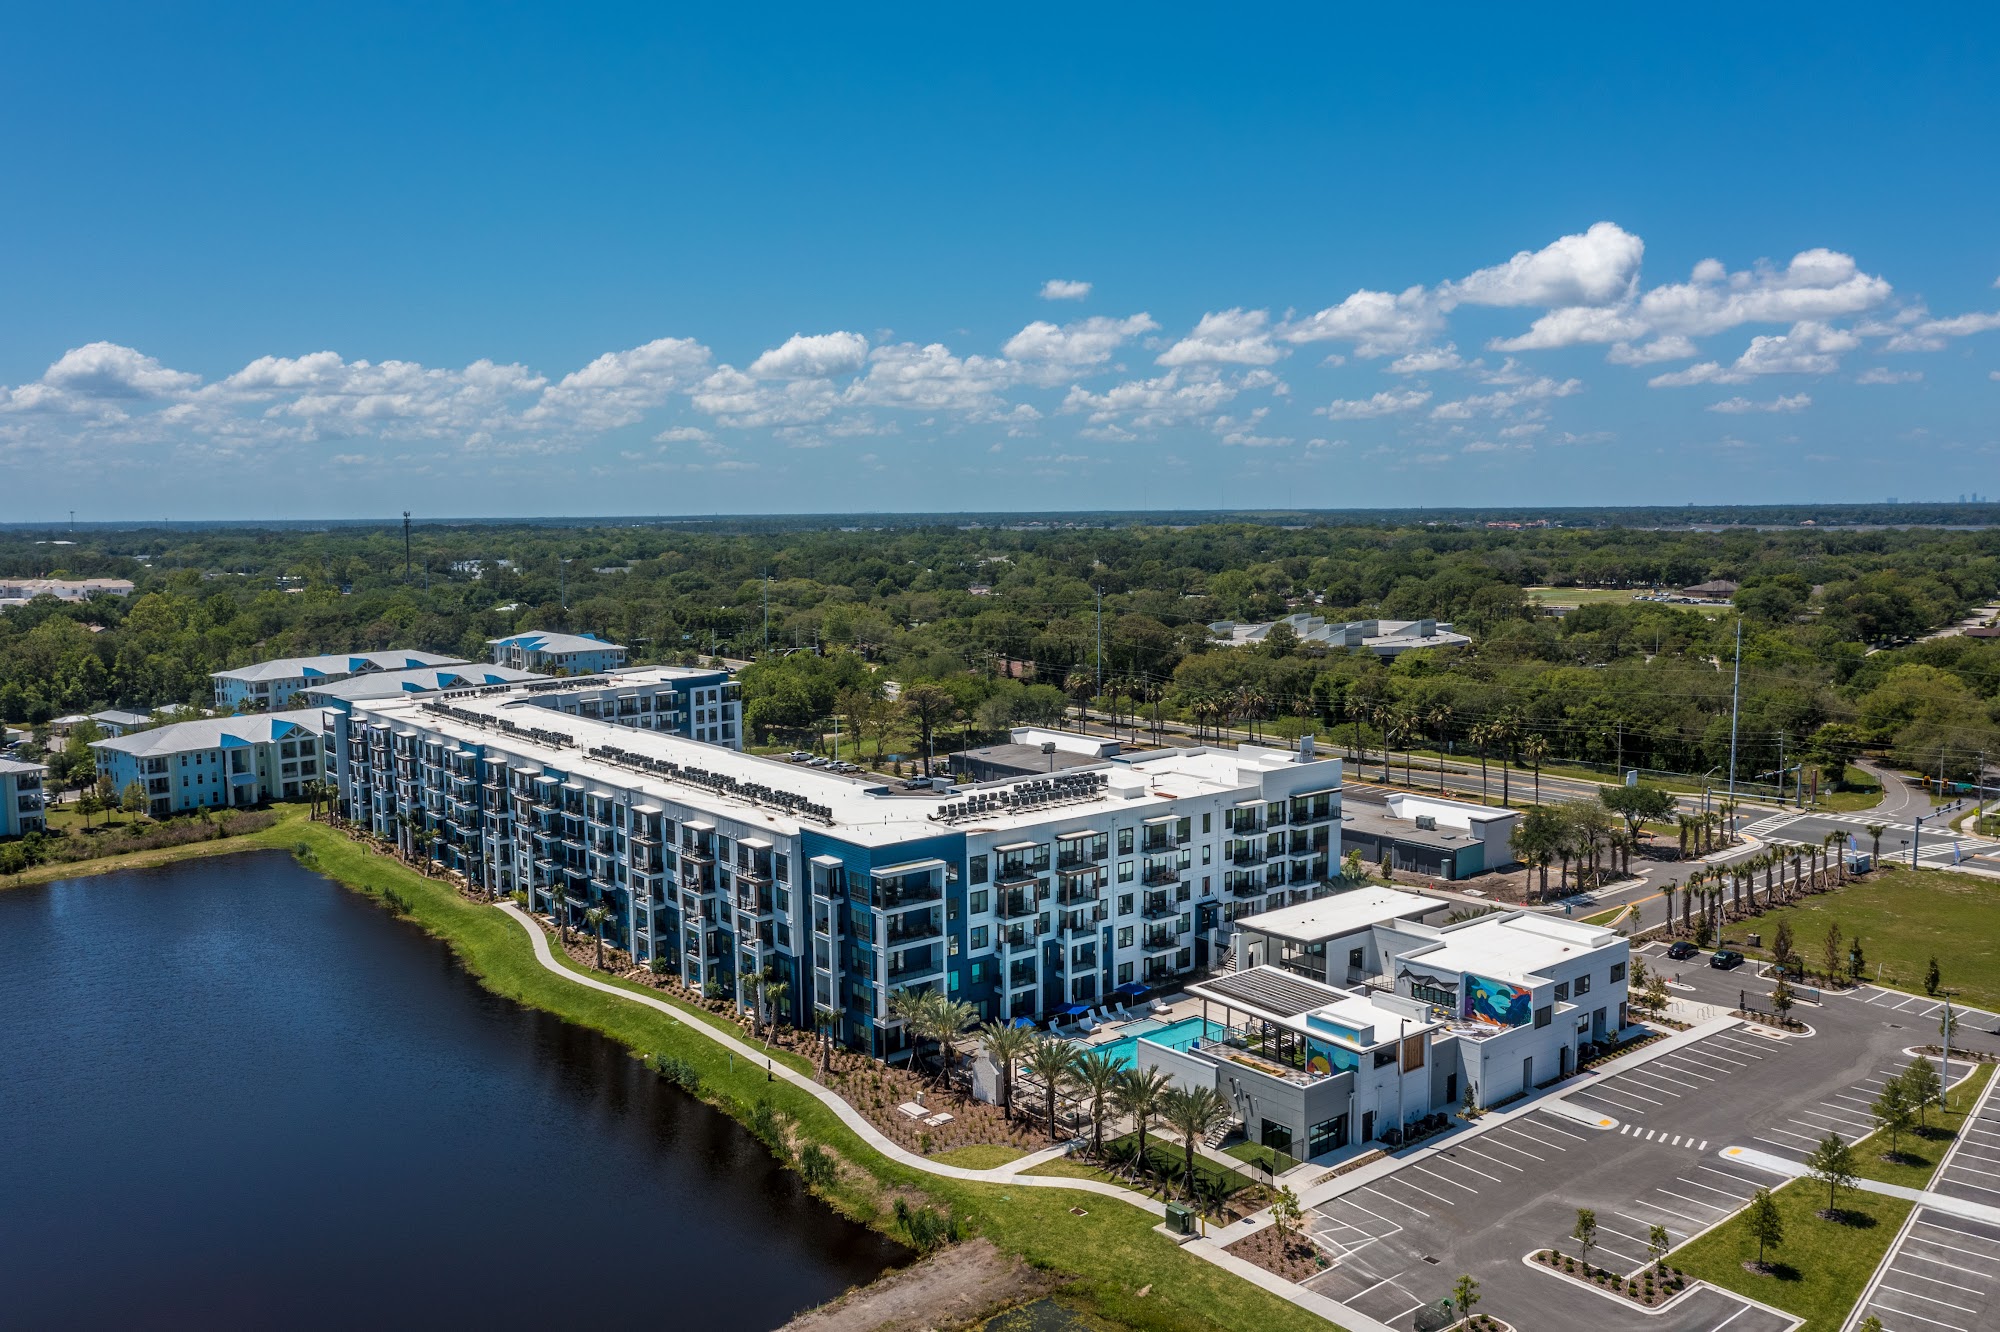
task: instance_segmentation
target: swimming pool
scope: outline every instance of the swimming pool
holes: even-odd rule
[[[1176,1050],[1186,1050],[1202,1039],[1218,1041],[1225,1037],[1226,1029],[1223,1025],[1195,1016],[1164,1024],[1142,1024],[1132,1033],[1093,1048],[1111,1055],[1121,1067],[1134,1067],[1137,1043],[1140,1038]]]

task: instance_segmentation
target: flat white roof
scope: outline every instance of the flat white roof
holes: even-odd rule
[[[1484,918],[1445,930],[1440,937],[1444,947],[1410,955],[1411,965],[1438,970],[1468,972],[1497,979],[1523,981],[1546,974],[1549,968],[1623,941],[1616,931],[1534,913],[1512,913],[1502,916]]]
[[[1281,765],[1301,774],[1324,774],[1326,789],[1339,787],[1339,764],[1331,759],[1299,766],[1283,751],[1168,750],[1104,764],[1114,782],[1092,799],[1044,804],[1023,810],[999,809],[947,822],[929,817],[944,806],[964,801],[964,795],[893,790],[873,778],[856,778],[690,740],[671,733],[630,728],[535,706],[523,695],[499,694],[438,700],[421,696],[360,701],[356,719],[414,726],[462,743],[489,746],[515,758],[535,759],[562,773],[741,820],[753,819],[789,833],[802,826],[825,828],[854,843],[882,845],[961,832],[971,835],[1020,831],[1041,839],[1054,833],[1050,826],[1109,828],[1156,812],[1169,800],[1235,791]],[[598,746],[708,772],[743,786],[756,786],[794,795],[830,811],[831,824],[802,819],[782,807],[588,755]],[[560,745],[496,726],[502,721],[571,742]],[[1047,778],[1032,776],[976,788],[987,793]],[[427,705],[440,702],[454,710],[448,715]]]
[[[1339,892],[1334,895],[1238,919],[1239,928],[1303,943],[1313,943],[1357,932],[1377,924],[1400,920],[1414,920],[1450,904],[1444,901],[1394,889],[1373,887]]]

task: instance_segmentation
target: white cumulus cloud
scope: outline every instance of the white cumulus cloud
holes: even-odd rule
[[[762,378],[826,378],[859,370],[864,363],[869,347],[867,339],[858,333],[838,331],[830,333],[813,335],[795,334],[778,347],[764,351],[749,366],[749,374]]]
[[[1565,235],[1538,251],[1521,251],[1504,263],[1477,271],[1456,282],[1444,284],[1440,295],[1458,303],[1493,306],[1601,306],[1625,301],[1634,291],[1644,250],[1642,239],[1611,222],[1601,221],[1579,234]]]
[[[1922,381],[1923,371],[1896,371],[1881,367],[1871,367],[1857,376],[1855,382],[1862,385],[1889,385]]]
[[[1081,300],[1087,297],[1094,287],[1091,282],[1057,279],[1050,279],[1044,283],[1039,293],[1041,300]]]
[[[1422,286],[1413,286],[1398,294],[1364,289],[1354,292],[1337,305],[1328,307],[1300,320],[1287,322],[1278,332],[1287,341],[1297,344],[1334,340],[1352,341],[1356,355],[1365,358],[1404,354],[1430,341],[1446,324],[1437,304]]]
[[[1002,354],[1019,361],[1041,363],[1063,371],[1105,364],[1122,344],[1160,327],[1149,315],[1143,312],[1122,319],[1098,316],[1061,325],[1039,320],[1029,323],[1004,344]]]
[[[1623,342],[1615,343],[1605,357],[1608,362],[1621,365],[1638,366],[1671,360],[1688,359],[1698,354],[1698,348],[1691,339],[1680,335],[1667,335],[1639,345]]]
[[[1388,368],[1391,373],[1408,374],[1433,373],[1462,368],[1465,363],[1456,350],[1455,344],[1448,343],[1440,347],[1436,346],[1421,348],[1405,354],[1392,363]]]
[[[1179,340],[1156,358],[1157,364],[1173,367],[1215,363],[1262,366],[1272,364],[1284,355],[1283,350],[1273,345],[1268,311],[1233,308],[1228,310],[1204,314],[1191,334]]]
[[[1795,413],[1808,408],[1813,401],[1808,394],[1800,393],[1795,395],[1782,396],[1766,401],[1754,401],[1739,396],[1708,405],[1707,410],[1723,414],[1768,413]]]
[[[1433,397],[1430,392],[1411,390],[1392,390],[1377,393],[1366,399],[1335,400],[1325,406],[1315,409],[1315,414],[1338,420],[1377,418],[1417,410]]]

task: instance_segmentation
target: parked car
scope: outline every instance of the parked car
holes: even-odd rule
[[[796,763],[802,763],[811,759],[813,755],[806,751],[792,751],[786,756],[790,761]]]
[[[1685,940],[1677,940],[1670,945],[1666,951],[1666,956],[1670,959],[1679,961],[1687,959],[1695,955],[1698,951],[1694,944]]]
[[[1731,969],[1741,964],[1744,960],[1744,954],[1727,948],[1718,950],[1711,956],[1710,964],[1713,968],[1726,970]]]

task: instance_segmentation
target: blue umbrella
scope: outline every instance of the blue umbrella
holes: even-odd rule
[[[1023,1027],[1032,1028],[1036,1026],[1034,1019],[1024,1016],[1015,1018],[1012,1024],[1015,1027]]]
[[[1090,1010],[1088,1006],[1080,1004],[1073,1004],[1060,1011],[1062,1016],[1075,1016],[1088,1014]]]
[[[1116,987],[1113,993],[1117,995],[1137,996],[1144,993],[1148,987],[1135,982],[1127,982]]]

